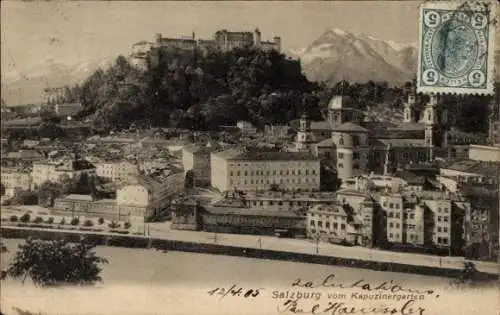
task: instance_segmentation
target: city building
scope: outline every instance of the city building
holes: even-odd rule
[[[51,163],[46,161],[33,163],[31,175],[33,179],[32,183],[34,188],[38,187],[46,181],[55,182],[60,182],[65,177],[74,178],[84,174],[91,177],[96,175],[96,167],[91,163],[85,160],[75,159],[65,161],[62,163]]]
[[[5,191],[5,195],[10,196],[15,195],[16,191],[26,191],[31,189],[32,178],[29,172],[21,169],[2,167],[1,170],[1,183]]]
[[[243,136],[249,136],[254,135],[257,133],[257,129],[249,122],[245,121],[238,121],[237,123],[237,127],[240,131]]]
[[[348,216],[343,207],[336,204],[332,205],[317,205],[310,208],[307,213],[307,236],[311,238],[319,238],[323,240],[331,240],[337,242],[348,242],[347,227]]]
[[[100,162],[95,164],[96,168],[96,175],[99,177],[108,179],[115,182],[125,181],[134,176],[138,175],[139,173],[138,165],[129,161],[120,160],[118,161],[110,161]]]
[[[62,117],[66,119],[74,117],[80,112],[84,109],[81,103],[58,103],[54,105],[54,110],[55,114],[59,117]]]
[[[182,161],[185,175],[188,171],[192,171],[194,176],[193,180],[195,186],[209,186],[211,178],[211,166],[210,162],[211,152],[211,148],[208,146],[201,146],[193,144],[190,144],[183,147],[182,152]]]
[[[469,157],[467,157],[471,160],[489,162],[496,162],[500,164],[500,144],[498,145],[490,146],[474,145],[470,145],[469,152]]]
[[[405,105],[403,121],[398,125],[391,122],[383,123],[375,123],[367,121],[363,112],[358,109],[349,97],[341,95],[334,96],[329,102],[324,121],[309,122],[302,122],[297,134],[297,140],[303,140],[304,145],[300,141],[296,141],[296,147],[304,148],[311,147],[314,155],[323,161],[335,166],[339,177],[343,180],[358,175],[371,172],[388,174],[398,170],[402,170],[405,165],[430,161],[439,155],[447,155],[448,147],[455,144],[446,141],[449,128],[447,110],[439,104],[436,96],[432,96],[425,106],[420,108],[417,104],[414,90],[409,95]]]
[[[288,134],[290,127],[287,125],[265,125],[264,130],[264,135],[267,141],[276,141],[288,139]]]
[[[403,201],[403,197],[401,194],[393,193],[382,193],[379,198],[378,202],[381,208],[385,215],[386,227],[386,235],[388,243],[404,243],[404,220]]]
[[[171,228],[179,230],[198,230],[201,226],[201,209],[198,202],[191,199],[186,200],[172,201],[171,222]]]
[[[236,205],[251,209],[258,209],[262,208],[272,210],[288,210],[299,213],[306,213],[309,208],[316,205],[334,205],[337,199],[335,194],[330,192],[307,192],[263,191],[251,191],[243,192],[235,190],[231,191],[226,191],[223,199],[213,201],[218,205],[225,205],[232,206]]]
[[[440,169],[440,176],[451,179],[455,179],[459,183],[476,183],[480,184],[485,183],[498,183],[498,176],[500,168],[500,163],[494,162],[488,162],[466,159],[464,160],[459,160],[451,163],[445,166]]]
[[[142,222],[146,219],[159,213],[167,207],[175,194],[179,192],[179,181],[182,173],[161,179],[148,176],[136,176],[120,184],[116,191],[116,199],[95,199],[91,196],[85,195],[69,195],[55,200],[53,213],[58,214],[76,216],[99,217],[111,220],[129,221]]]
[[[223,233],[251,234],[264,235],[272,235],[293,237],[306,235],[306,227],[305,216],[297,214],[293,212],[284,210],[280,211],[270,211],[267,209],[251,209],[234,206],[232,207],[224,206],[208,205],[203,207],[204,211],[202,215],[201,223],[203,231]]]
[[[252,151],[248,151],[240,149],[232,149],[211,154],[211,185],[223,192],[230,190],[267,190],[272,189],[277,190],[304,191],[319,190],[320,186],[320,161],[315,158],[309,153],[296,152]]]
[[[499,211],[500,207],[499,200],[499,195],[500,191],[498,183],[490,184],[480,184],[476,183],[470,184],[461,184],[462,192],[469,202],[470,211],[466,220],[466,227],[468,227],[465,232],[467,245],[466,256],[480,259],[497,260],[499,252]]]
[[[10,108],[2,104],[1,108],[0,106],[1,114],[0,112],[1,121],[4,121],[14,119],[17,115],[17,113]]]
[[[422,247],[426,244],[425,233],[425,207],[422,205],[409,203],[407,207],[404,208],[403,215],[403,242],[409,244],[416,246]]]

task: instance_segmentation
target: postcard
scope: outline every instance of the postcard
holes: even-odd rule
[[[164,315],[199,314],[342,315],[495,315],[499,309],[500,120],[498,2],[493,0],[461,1],[7,1],[1,3],[1,142],[0,313],[11,315]]]

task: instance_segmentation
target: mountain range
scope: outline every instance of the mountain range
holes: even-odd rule
[[[392,84],[403,83],[412,79],[416,72],[417,50],[414,44],[403,44],[390,41],[384,41],[368,35],[355,35],[336,28],[327,30],[306,48],[290,51],[291,55],[300,59],[304,73],[310,80],[331,83],[343,80],[359,82],[374,81],[386,81]]]
[[[356,82],[377,81],[387,81],[390,85],[401,84],[412,80],[416,76],[417,58],[417,43],[397,43],[393,41],[384,41],[368,35],[355,35],[337,28],[332,28],[327,30],[307,47],[291,50],[286,53],[296,58],[300,58],[303,71],[309,80],[331,84],[343,80]],[[500,80],[500,50],[498,49],[500,41],[499,33],[495,39],[497,51],[495,55],[496,79]]]
[[[21,104],[36,104],[41,102],[43,89],[49,87],[57,87],[67,85],[73,85],[81,82],[99,68],[106,68],[111,65],[117,56],[111,56],[104,58],[86,62],[67,65],[48,60],[42,61],[36,66],[22,71],[25,73],[2,73],[1,96],[5,103],[10,106]]]

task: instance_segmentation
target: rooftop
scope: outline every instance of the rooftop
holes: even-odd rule
[[[325,212],[334,213],[338,215],[345,216],[347,216],[347,214],[343,208],[342,206],[335,205],[331,206],[325,205],[315,205],[309,209],[309,212]]]
[[[65,162],[61,165],[57,167],[57,170],[64,171],[77,171],[84,170],[95,169],[95,166],[93,164],[86,160],[71,160]]]
[[[401,171],[396,173],[395,172],[395,176],[400,178],[407,182],[410,185],[423,185],[425,182],[425,178],[420,176],[415,175],[415,174],[408,171]]]
[[[453,170],[467,173],[476,174],[484,176],[494,176],[499,174],[500,168],[500,164],[498,163],[480,161],[464,159],[452,163],[443,168],[446,169]]]
[[[387,146],[389,145],[393,147],[424,147],[426,146],[425,141],[425,139],[375,139],[373,143],[373,145]]]
[[[347,132],[351,132],[368,133],[369,130],[357,124],[351,122],[347,122],[339,125],[333,126],[331,128],[332,131]]]
[[[183,149],[184,150],[191,153],[210,153],[210,149],[209,147],[196,144],[188,144],[184,146]]]
[[[277,161],[306,161],[317,160],[311,153],[307,152],[292,152],[270,151],[247,151],[240,149],[232,149],[216,153],[215,155],[229,160],[238,161],[264,161],[268,160]]]
[[[70,194],[63,198],[65,199],[79,201],[93,201],[93,200],[92,196],[88,195],[74,194]]]
[[[232,215],[255,216],[278,217],[300,218],[304,216],[302,216],[297,214],[291,211],[285,210],[270,210],[264,209],[246,208],[228,207],[224,207],[204,206],[206,211],[212,214],[227,214]]]
[[[335,143],[333,139],[332,138],[328,138],[316,144],[317,147],[334,147],[335,145]]]
[[[331,130],[331,126],[329,122],[327,121],[311,121],[311,129],[314,130]]]
[[[416,122],[412,122],[410,123],[402,123],[390,129],[409,131],[421,131],[425,130],[425,124]]]

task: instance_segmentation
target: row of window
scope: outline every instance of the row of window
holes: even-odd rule
[[[408,218],[411,219],[415,219],[415,214],[413,213],[405,213],[405,218],[408,219]]]
[[[290,179],[292,180],[286,179],[287,180],[280,179],[279,182],[277,180],[273,179],[272,181],[268,180],[266,180],[266,184],[270,185],[271,184],[283,184],[286,182],[287,184],[292,183],[302,184],[303,183],[316,183],[316,179],[314,178],[310,180],[306,177],[303,182],[302,182],[301,178],[298,178],[297,181],[294,179]],[[243,181],[244,185],[248,185],[248,182],[250,182],[250,185],[255,184],[264,184],[264,180],[263,179],[259,180],[253,180],[253,179],[249,181],[245,180]],[[230,185],[234,184],[234,180],[230,180]]]
[[[449,216],[438,216],[437,218],[438,222],[448,222],[449,220]]]
[[[400,208],[400,204],[398,203],[389,203],[389,208],[392,209],[398,209]],[[383,202],[383,207],[386,208],[387,206],[387,202]]]
[[[437,243],[439,244],[443,244],[447,245],[448,243],[448,238],[444,237],[438,237],[437,239]]]
[[[395,228],[393,227],[397,228],[400,228],[400,224],[398,223],[395,224],[392,222],[389,223],[389,228]]]
[[[251,171],[249,172],[245,170],[243,173],[243,176],[262,176],[266,175],[267,176],[271,176],[271,173],[268,169],[265,173],[262,170],[258,171]],[[297,173],[293,168],[291,171],[287,169],[286,171],[281,170],[279,171],[279,175],[283,176],[284,175],[298,175],[298,176],[302,175],[302,174],[301,170],[297,170]],[[310,173],[308,169],[306,169],[304,173],[306,175],[313,174],[311,175],[316,175],[316,170],[312,169]],[[234,176],[236,172],[236,176],[241,176],[242,172],[241,171],[237,171],[237,172],[230,171],[230,176]],[[273,177],[277,175],[277,171],[273,169],[272,173]]]
[[[321,221],[317,221],[317,227],[319,228],[323,228],[323,222]],[[337,229],[339,228],[339,224],[336,222],[334,222],[332,226],[333,226],[333,229]],[[340,229],[343,230],[345,230],[346,226],[344,223],[341,223],[340,225]],[[326,221],[328,222],[325,222],[325,228],[329,229],[330,227],[330,222]],[[314,220],[311,220],[310,222],[310,226],[312,227],[316,226]]]
[[[398,212],[389,212],[388,215],[389,218],[398,218],[399,220],[400,216],[400,213]]]
[[[442,227],[437,227],[437,232],[443,232],[447,233],[448,232],[448,228],[446,227],[440,228]]]
[[[441,213],[443,211],[444,213],[448,213],[449,209],[446,207],[443,208],[439,207],[438,208],[438,213]]]
[[[408,235],[410,240],[413,241],[418,241],[419,239],[418,235],[416,234],[410,234]]]
[[[395,239],[393,238],[398,239],[400,238],[400,234],[398,233],[392,234],[394,233],[390,233],[389,235],[389,239]]]

